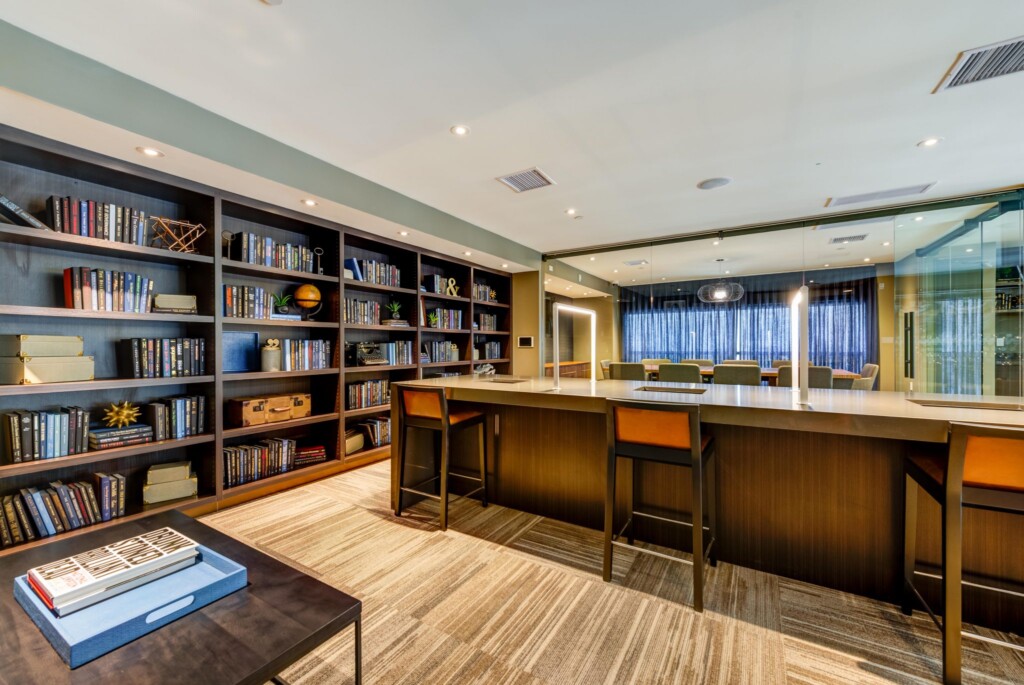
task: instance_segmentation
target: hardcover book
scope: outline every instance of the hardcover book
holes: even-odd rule
[[[164,528],[30,569],[27,573],[28,583],[43,602],[58,616],[63,616],[134,588],[192,564],[197,556],[197,543],[170,528]]]

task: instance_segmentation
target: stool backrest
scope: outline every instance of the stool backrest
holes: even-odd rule
[[[658,381],[693,383],[701,383],[702,379],[699,366],[695,364],[673,364],[659,364],[658,377]]]
[[[792,361],[787,359],[785,360],[772,360],[772,368],[779,368],[783,366],[788,366],[792,365]]]
[[[1000,492],[988,504],[993,508],[1024,513],[1024,428],[1005,428],[978,424],[952,423],[946,478],[947,491],[960,495],[964,486]]]
[[[714,366],[713,379],[715,384],[721,384],[744,385],[756,386],[761,384],[761,371],[759,367],[754,365],[740,364],[722,364]]]
[[[625,400],[607,400],[607,428],[609,449],[619,456],[648,458],[653,460],[671,462],[701,457],[701,442],[699,404],[667,403]]]
[[[611,378],[619,380],[646,380],[646,375],[643,363],[620,363],[614,362],[610,364]]]
[[[698,359],[684,359],[680,360],[680,363],[687,364],[695,364],[701,367],[714,367],[714,362],[710,359]]]
[[[416,387],[409,387],[398,385],[394,387],[398,394],[398,404],[401,418],[427,419],[445,422],[448,416],[448,408],[444,388]]]

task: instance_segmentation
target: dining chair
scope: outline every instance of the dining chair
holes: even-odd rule
[[[787,366],[792,364],[791,360],[787,359],[782,360],[772,360],[772,364],[771,364],[773,368],[779,368],[783,366]]]
[[[832,375],[833,375],[831,367],[825,366],[810,366],[808,371],[809,383],[809,388],[833,389]],[[777,387],[792,387],[793,369],[792,365],[780,366],[778,370]]]
[[[880,367],[876,364],[868,363],[863,366],[860,373],[861,377],[853,380],[851,389],[868,391],[873,390]]]
[[[671,363],[659,365],[659,376],[657,380],[667,382],[703,383],[699,365],[694,364]]]
[[[715,385],[720,385],[724,384],[733,385],[740,385],[759,386],[761,383],[761,371],[758,366],[743,364],[720,364],[714,366],[713,378]]]
[[[613,362],[609,365],[611,374],[611,378],[617,380],[633,380],[642,381],[646,380],[646,376],[644,364],[640,363],[629,363]]]
[[[755,359],[726,359],[721,362],[722,364],[727,365],[747,365],[760,366],[759,361]]]
[[[689,364],[694,364],[700,367],[714,367],[714,361],[710,359],[702,359],[694,358],[692,359],[683,359],[678,363]]]

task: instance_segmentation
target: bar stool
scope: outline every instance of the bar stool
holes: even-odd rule
[[[906,490],[905,509],[904,580],[902,611],[911,616],[915,599],[921,603],[942,633],[943,655],[943,682],[948,685],[961,683],[961,638],[966,637],[1023,651],[1020,646],[962,630],[962,508],[969,507],[1014,514],[1024,514],[1024,430],[963,423],[952,423],[948,455],[908,455],[904,460],[905,486]],[[941,622],[913,584],[915,575],[930,575],[916,571],[916,535],[918,486],[939,503],[942,514],[942,578],[943,614]],[[972,587],[997,591],[1001,589],[972,583]]]
[[[487,507],[486,474],[486,444],[483,412],[470,409],[458,409],[450,412],[444,388],[418,387],[414,388],[396,385],[399,421],[401,428],[398,437],[398,468],[399,488],[395,511],[395,516],[402,516],[402,493],[414,493],[440,502],[440,527],[442,531],[447,531],[448,511],[448,475],[480,483],[480,487],[466,493],[464,498],[480,492],[482,506]],[[432,477],[408,487],[403,485],[408,441],[408,431],[412,428],[419,428],[437,432],[435,439],[435,450],[440,449],[440,462],[439,475]],[[478,441],[480,465],[479,477],[459,473],[450,470],[450,447],[452,431],[460,431],[474,426],[479,426]],[[440,480],[440,494],[436,495],[419,489],[436,480]]]
[[[603,580],[611,581],[613,547],[618,546],[694,566],[694,610],[703,612],[703,583],[704,563],[718,564],[713,549],[716,534],[715,475],[714,451],[710,435],[701,436],[699,405],[619,400],[609,400],[607,404],[607,434],[608,454],[605,508]],[[637,487],[637,461],[649,461],[692,468],[692,514],[689,521],[663,517],[635,510],[634,505]],[[635,546],[633,521],[636,516],[692,527],[693,562]],[[618,533],[614,534],[614,518],[617,456],[631,459],[633,482],[628,499],[629,518]],[[618,541],[628,527],[628,543]],[[704,526],[705,499],[707,503],[708,527]],[[705,547],[704,529],[709,531],[709,541]],[[705,468],[709,483],[706,491],[704,482]]]

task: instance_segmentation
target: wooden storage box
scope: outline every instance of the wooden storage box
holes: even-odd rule
[[[234,427],[244,427],[307,417],[311,415],[311,397],[309,393],[294,393],[268,396],[240,398],[228,400],[226,415],[229,424]]]
[[[0,335],[0,357],[67,357],[82,356],[84,352],[84,339],[80,336],[32,335]]]
[[[19,384],[23,385],[28,384],[53,383],[94,380],[94,359],[90,356],[62,356],[60,357],[8,357],[0,358],[0,384],[8,385]]]

